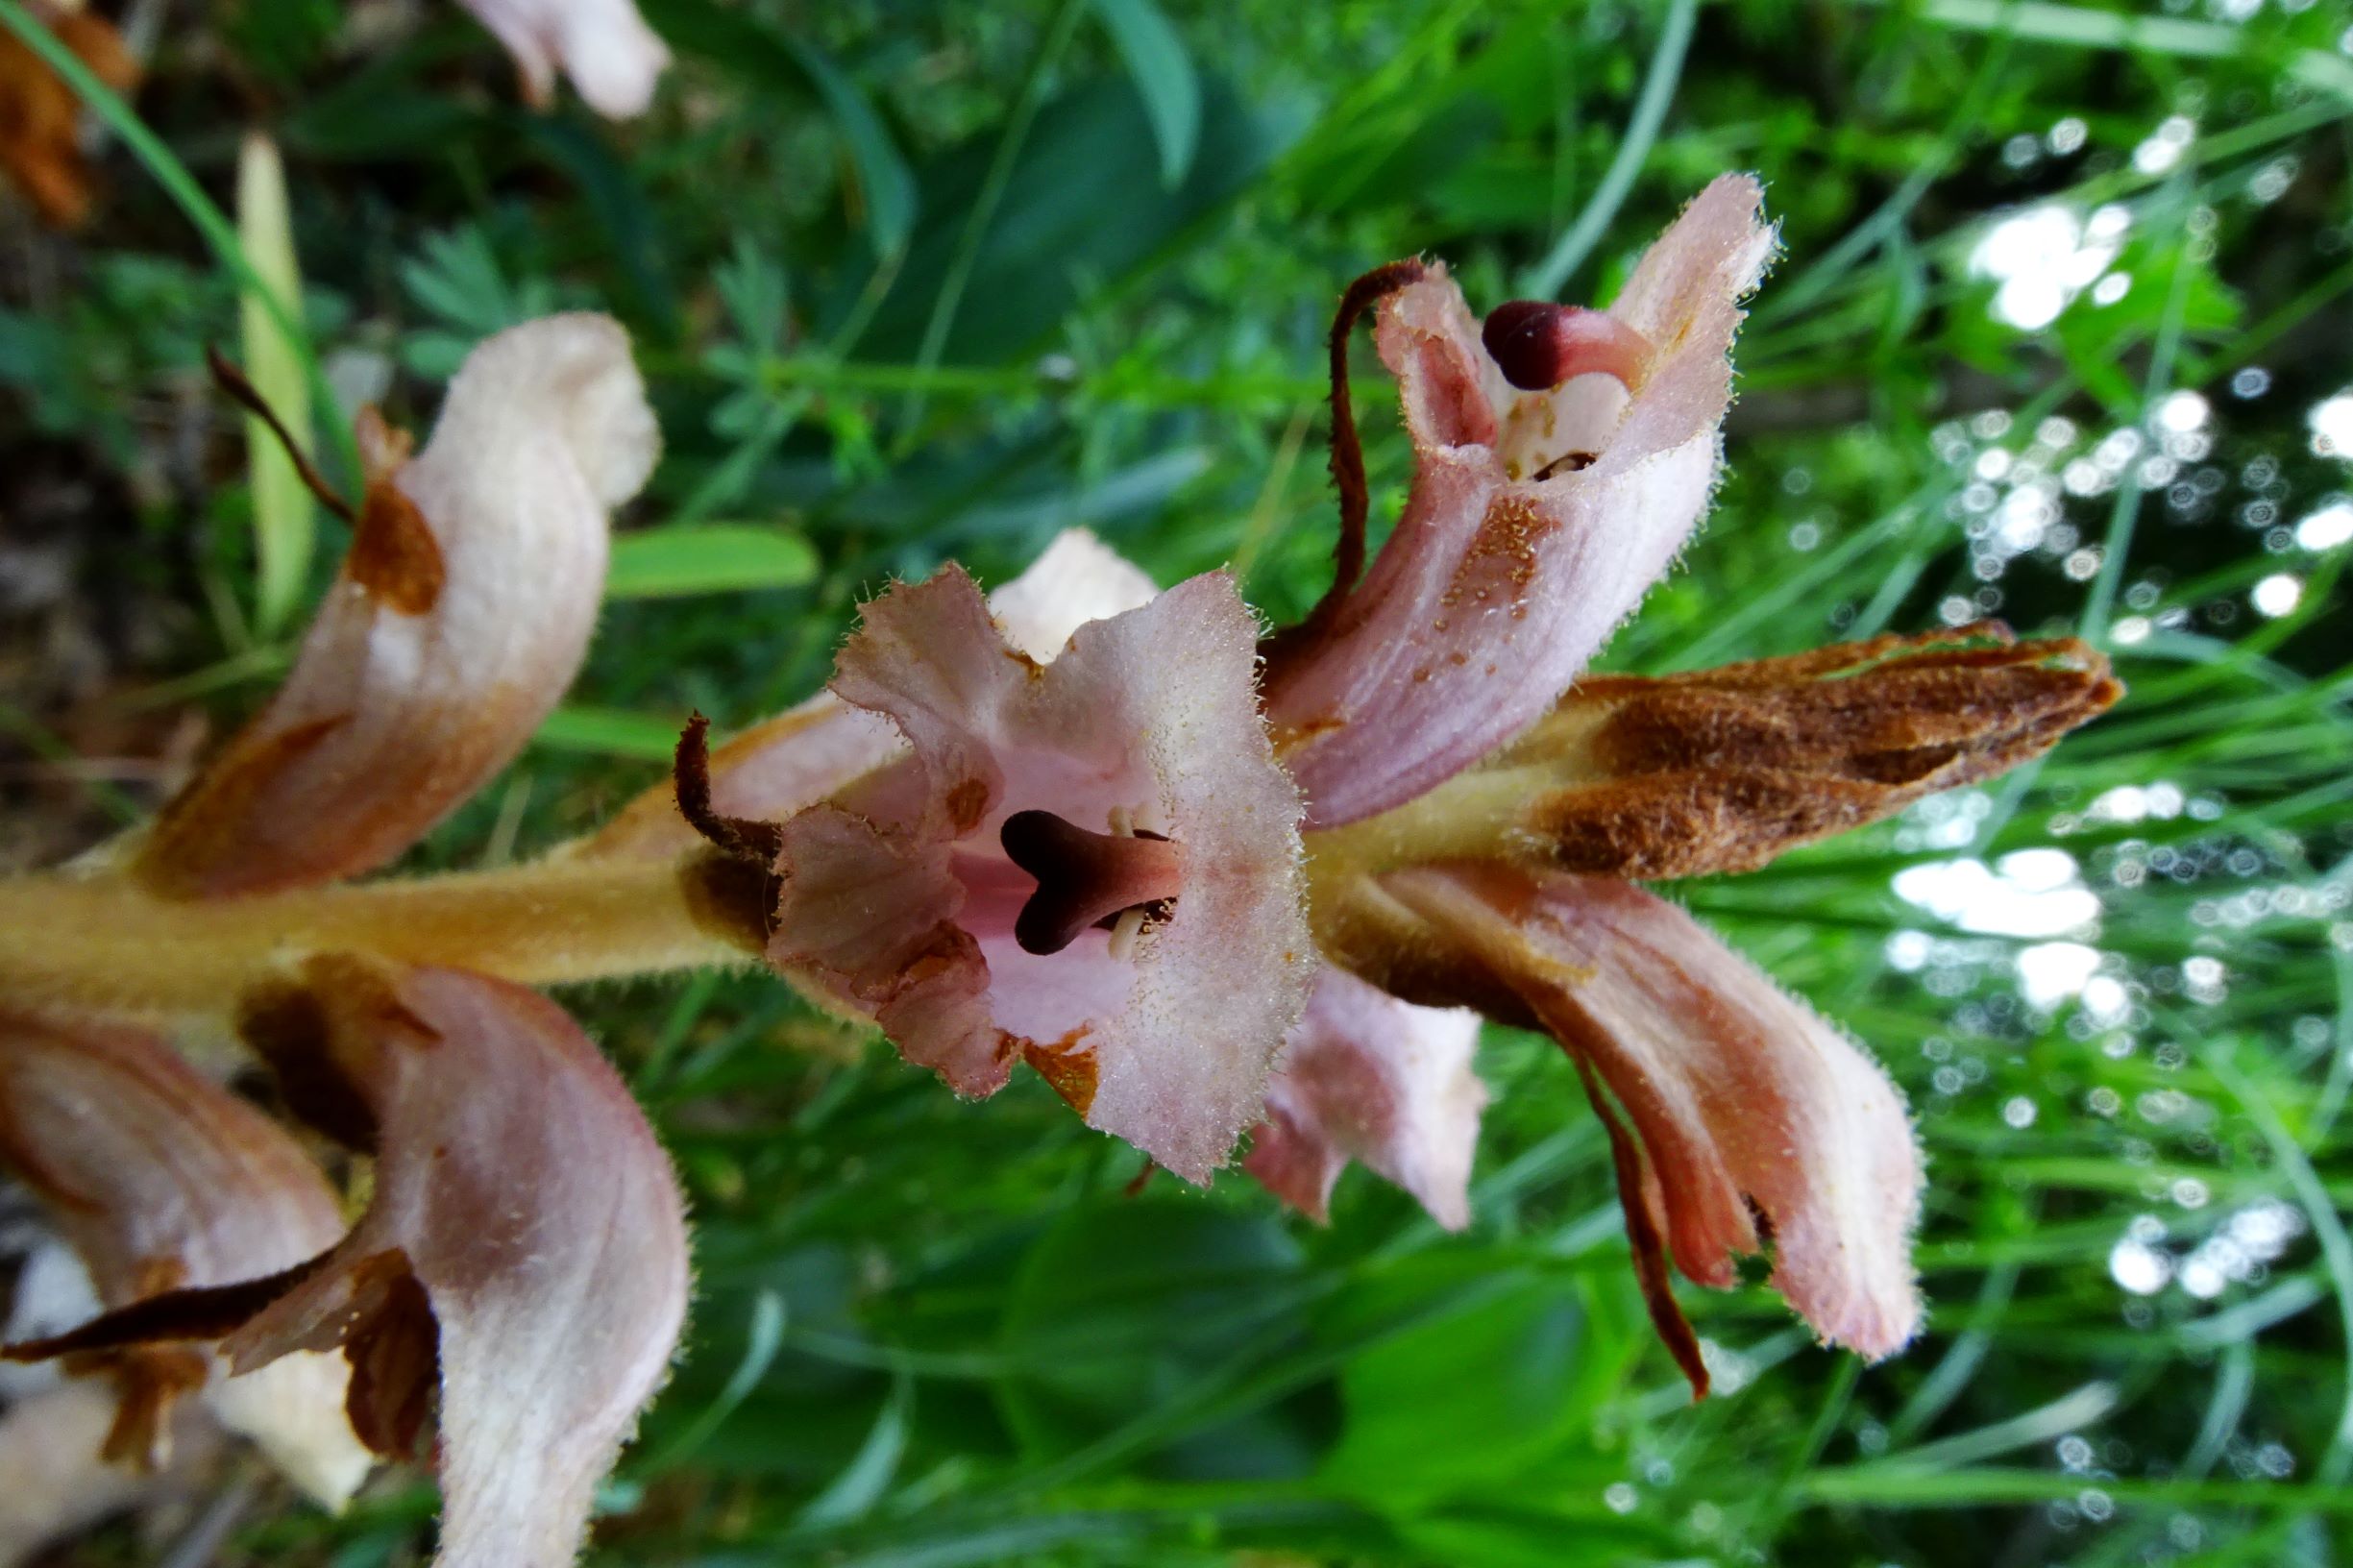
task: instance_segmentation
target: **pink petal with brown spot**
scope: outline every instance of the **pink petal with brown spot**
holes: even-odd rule
[[[607,560],[607,511],[635,494],[651,469],[659,440],[623,329],[602,315],[549,317],[502,331],[475,350],[453,381],[429,444],[373,481],[350,553],[281,691],[162,814],[136,865],[155,890],[181,897],[264,892],[345,877],[379,868],[411,845],[515,756],[574,679],[597,617]]]
[[[1737,1284],[1734,1259],[1772,1246],[1774,1285],[1825,1339],[1876,1358],[1894,1353],[1917,1332],[1921,1313],[1910,1256],[1924,1173],[1900,1096],[1883,1072],[1843,1034],[1783,991],[1678,907],[1630,884],[1606,879],[1481,867],[1403,870],[1380,878],[1381,893],[1474,955],[1605,1087],[1632,1125],[1641,1181],[1622,1192],[1633,1234],[1656,1230],[1684,1275],[1720,1289]]]
[[[1285,1202],[1322,1222],[1336,1180],[1352,1158],[1410,1193],[1441,1226],[1458,1231],[1469,1222],[1468,1183],[1487,1091],[1472,1068],[1481,1019],[1469,1010],[1422,1007],[1397,999],[1339,969],[1325,968],[1267,1088],[1265,1120],[1254,1134],[1244,1167]]]
[[[336,1244],[346,1228],[334,1194],[302,1146],[268,1117],[191,1068],[159,1039],[141,1030],[0,1014],[0,1159],[43,1198],[57,1227],[86,1265],[100,1306],[114,1309],[174,1289],[227,1286],[295,1267]],[[299,1485],[329,1507],[341,1507],[368,1472],[370,1458],[343,1416],[346,1372],[336,1359],[305,1354],[247,1378],[197,1363],[205,1402],[227,1428],[254,1438]],[[117,1368],[127,1398],[169,1399],[165,1389],[139,1387],[141,1367]]]
[[[868,605],[863,628],[844,647],[833,690],[846,702],[889,717],[908,740],[912,755],[786,823],[772,963],[880,1023],[908,1059],[935,1068],[962,1094],[989,1094],[1026,1058],[1096,1127],[1125,1139],[1187,1180],[1206,1181],[1260,1109],[1268,1065],[1300,1009],[1313,966],[1300,902],[1296,795],[1272,758],[1254,690],[1256,624],[1224,576],[1195,577],[1135,610],[1079,625],[1050,665],[1010,644],[969,578],[951,567],[921,586],[896,588]],[[1046,812],[1121,855],[1175,869],[1170,903],[1134,912],[1125,934],[1081,925],[1056,951],[1026,950],[1015,931],[1040,882],[1013,860],[1000,838],[1010,817]]]
[[[1709,185],[1647,254],[1607,313],[1647,339],[1651,355],[1632,393],[1607,375],[1581,375],[1550,391],[1516,393],[1482,345],[1479,326],[1442,267],[1393,294],[1381,308],[1375,342],[1398,380],[1416,467],[1404,516],[1380,555],[1311,643],[1286,650],[1267,675],[1268,715],[1284,733],[1284,758],[1310,802],[1310,826],[1332,826],[1399,805],[1478,760],[1544,713],[1675,558],[1708,505],[1720,463],[1721,425],[1730,398],[1730,341],[1776,239],[1758,214],[1762,190],[1747,176],[1724,176]]]

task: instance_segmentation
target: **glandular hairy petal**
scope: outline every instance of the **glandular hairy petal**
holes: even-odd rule
[[[417,1454],[437,1395],[442,1568],[562,1568],[577,1555],[597,1484],[665,1375],[682,1324],[689,1279],[682,1200],[669,1163],[622,1081],[562,1010],[524,988],[467,971],[325,957],[249,1003],[242,1027],[273,1061],[306,1052],[339,1081],[332,1091],[313,1084],[301,1103],[342,1108],[330,1121],[376,1149],[375,1180],[367,1213],[332,1251],[284,1275],[223,1290],[168,1292],[50,1342],[63,1355],[162,1338],[222,1335],[221,1351],[241,1374],[298,1352],[340,1350],[351,1367],[350,1414],[356,1431],[385,1453]]]
[[[1881,1070],[1844,1034],[1787,993],[1677,906],[1620,880],[1467,864],[1418,868],[1362,879],[1316,906],[1319,945],[1364,979],[1420,1004],[1469,1004],[1503,1021],[1550,1033],[1579,1066],[1613,1142],[1630,1237],[1654,1319],[1699,1392],[1706,1384],[1696,1342],[1665,1286],[1667,1261],[1694,1281],[1722,1289],[1736,1285],[1735,1257],[1772,1247],[1774,1285],[1823,1338],[1875,1359],[1895,1352],[1917,1332],[1920,1311],[1910,1256],[1923,1170],[1900,1097]]]
[[[135,860],[136,874],[159,894],[187,898],[262,893],[347,877],[380,867],[408,847],[510,761],[572,682],[594,626],[607,562],[607,514],[643,485],[658,451],[658,434],[623,329],[605,316],[571,313],[525,323],[477,347],[453,380],[431,438],[419,454],[373,476],[346,560],[282,690],[167,808]],[[369,442],[396,459],[398,443]]]
[[[142,1030],[0,1013],[0,1161],[44,1200],[56,1228],[82,1260],[100,1306],[120,1310],[174,1289],[221,1286],[288,1269],[333,1246],[346,1230],[335,1195],[301,1145],[267,1116],[189,1066],[160,1038]],[[241,1379],[192,1351],[174,1347],[96,1358],[80,1369],[108,1379],[118,1391],[118,1419],[109,1446],[126,1461],[164,1461],[176,1399],[195,1390],[221,1424],[257,1441],[298,1485],[328,1507],[341,1507],[368,1472],[369,1458],[342,1416],[345,1382],[339,1362],[307,1354]]]
[[[1285,1202],[1321,1223],[1336,1180],[1353,1158],[1409,1193],[1443,1228],[1461,1231],[1470,1221],[1469,1182],[1487,1090],[1473,1069],[1480,1017],[1466,1009],[1418,1007],[1386,994],[1341,969],[1327,967],[1318,973],[1306,1012],[1286,1040],[1283,1056],[1267,1086],[1264,1119],[1253,1132],[1245,1169]]]
[[[237,1365],[254,1365],[293,1349],[340,1341],[355,1369],[355,1414],[370,1434],[395,1448],[412,1443],[437,1368],[440,1474],[445,1498],[439,1561],[445,1567],[568,1564],[577,1553],[594,1489],[665,1374],[681,1327],[689,1281],[683,1205],[670,1164],[622,1082],[570,1017],[536,992],[478,975],[443,968],[390,969],[328,959],[309,966],[305,978],[326,1026],[319,1041],[375,1113],[378,1162],[371,1208],[331,1260],[226,1341]]]
[[[851,705],[828,691],[732,736],[709,753],[706,768],[711,807],[727,818],[778,823],[905,754],[907,745],[896,725],[880,713]],[[1022,573],[988,592],[988,610],[1007,647],[1041,665],[1053,663],[1080,626],[1140,607],[1156,595],[1153,580],[1084,528],[1065,529]],[[598,832],[565,850],[564,854],[672,859],[702,842],[681,815],[674,785],[667,780],[638,796]]]
[[[1568,382],[1542,392],[1517,392],[1481,340],[1482,327],[1443,267],[1424,266],[1382,300],[1374,337],[1385,364],[1396,375],[1415,466],[1404,512],[1361,581],[1346,581],[1308,624],[1269,644],[1265,701],[1283,758],[1308,802],[1308,827],[1336,827],[1391,809],[1442,783],[1539,720],[1671,564],[1709,506],[1733,378],[1729,355],[1742,306],[1777,245],[1756,181],[1728,174],[1707,185],[1640,261],[1606,315],[1625,331],[1608,356],[1591,358],[1587,346],[1554,356]],[[1336,451],[1336,473],[1346,468],[1347,446]]]
[[[994,613],[968,577],[952,566],[923,584],[896,587],[865,605],[863,626],[842,649],[832,691],[846,703],[886,717],[906,740],[903,758],[785,822],[773,867],[781,884],[768,958],[781,971],[845,1009],[872,1018],[903,1054],[969,1097],[994,1093],[1020,1061],[1038,1070],[1092,1126],[1131,1142],[1175,1175],[1205,1185],[1262,1110],[1271,1062],[1304,1004],[1313,966],[1299,898],[1298,796],[1273,757],[1255,691],[1257,624],[1222,573],[1194,577],[1135,608],[1077,625],[1049,664],[1020,646],[1030,619]]]

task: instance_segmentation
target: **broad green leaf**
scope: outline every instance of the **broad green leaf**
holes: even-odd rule
[[[1497,1476],[1590,1444],[1597,1412],[1618,1394],[1640,1346],[1621,1289],[1562,1276],[1535,1276],[1512,1283],[1495,1296],[1417,1325],[1357,1357],[1341,1376],[1345,1429],[1327,1462],[1324,1478],[1341,1488],[1373,1494],[1439,1494],[1482,1476]]]
[[[290,458],[262,419],[249,414],[245,420],[257,567],[257,629],[265,638],[282,629],[302,602],[315,537],[314,502]],[[237,168],[238,242],[259,286],[275,299],[283,317],[301,323],[301,287],[282,166],[277,147],[258,132],[244,137]],[[243,371],[307,456],[316,448],[305,365],[257,290],[248,290],[239,300]]]
[[[1166,188],[1175,189],[1189,172],[1198,144],[1201,113],[1201,89],[1197,74],[1181,37],[1153,0],[1095,0],[1096,8],[1131,73],[1145,109],[1160,154],[1162,182]]]
[[[915,179],[885,125],[860,90],[824,53],[798,40],[787,38],[786,47],[827,105],[858,173],[859,186],[876,251],[886,256],[902,251],[913,229],[916,212]]]
[[[1010,1424],[1035,1453],[1064,1452],[1115,1432],[1177,1390],[1195,1388],[1269,1334],[1294,1333],[1304,1322],[1300,1249],[1271,1216],[1222,1213],[1181,1198],[1147,1196],[1131,1203],[1074,1211],[1037,1242],[1005,1298],[999,1345],[1025,1368],[1025,1375],[1001,1381],[995,1390]],[[1194,1474],[1229,1474],[1254,1463],[1283,1470],[1296,1464],[1295,1437],[1276,1411],[1257,1410],[1171,1431],[1163,1462]]]
[[[814,579],[820,561],[809,541],[792,530],[758,525],[725,523],[667,527],[616,536],[605,589],[607,599],[669,598],[732,591],[800,586]]]

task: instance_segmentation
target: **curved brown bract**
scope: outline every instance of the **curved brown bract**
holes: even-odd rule
[[[0,166],[46,223],[57,229],[76,229],[87,218],[96,183],[79,144],[82,104],[74,90],[12,33],[0,28]],[[37,1],[31,10],[103,84],[119,93],[129,93],[141,74],[116,30],[101,17],[79,10],[54,12]]]
[[[1547,720],[1492,760],[1499,770],[1550,762],[1578,782],[1531,791],[1518,825],[1546,860],[1565,870],[1648,880],[1756,870],[1793,848],[1884,819],[1928,795],[1991,779],[2047,751],[2068,733],[2108,709],[2123,693],[2102,654],[2074,639],[2016,643],[2003,627],[1984,626],[1834,647],[1800,655],[1656,679],[1616,675],[1581,684]]]

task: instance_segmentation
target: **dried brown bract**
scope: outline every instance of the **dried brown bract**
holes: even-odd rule
[[[2111,707],[2122,693],[2103,656],[2076,639],[2017,642],[1999,625],[1975,625],[1950,633],[1886,637],[1784,657],[1658,678],[1603,676],[1580,683],[1547,720],[1495,760],[1505,770],[1543,757],[1568,763],[1577,781],[1530,797],[1523,823],[1546,859],[1562,870],[1643,880],[1753,870],[1795,847],[1883,819],[1924,796],[1995,777],[2047,751],[2067,733]]]

